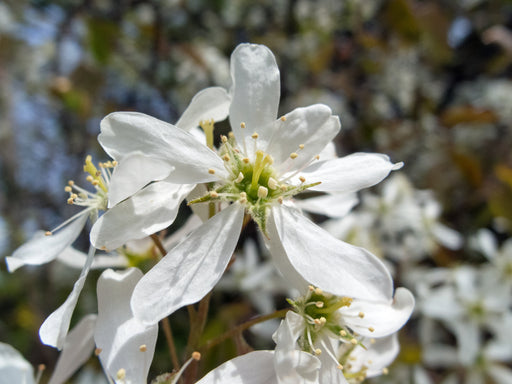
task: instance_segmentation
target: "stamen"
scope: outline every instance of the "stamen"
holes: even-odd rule
[[[370,326],[368,329],[370,332],[374,332],[375,330],[375,328]]]
[[[118,370],[116,376],[118,380],[124,380],[126,377],[126,370],[123,368],[122,368]]]
[[[363,312],[359,312],[358,315],[361,319],[364,318],[365,314]]]
[[[225,144],[226,142],[227,144],[228,139],[225,135],[221,135],[221,142]]]
[[[254,140],[258,139],[259,136],[258,133],[257,134],[256,132],[251,135],[251,136]]]
[[[176,384],[181,377],[184,371],[185,371],[192,361],[199,361],[201,357],[201,355],[199,352],[195,351],[196,352],[193,352],[191,356],[174,376],[170,382],[170,384]]]
[[[219,196],[219,194],[215,191],[210,191],[209,194],[212,198],[218,198]]]
[[[305,145],[303,144],[299,144],[299,147],[301,150],[304,149]]]
[[[389,372],[388,367],[387,369],[386,367],[382,369],[382,373],[385,375],[388,375]]]
[[[230,160],[230,156],[227,154],[226,154],[223,156],[223,160],[227,162],[231,161]]]
[[[287,120],[286,116],[283,116],[279,119],[284,122],[285,121]]]
[[[293,151],[290,155],[291,160],[292,159],[296,159],[298,156],[298,154],[294,152]]]
[[[96,348],[94,352],[95,355],[98,356],[99,356],[102,351],[102,349],[100,348]]]
[[[46,231],[45,234],[45,236],[50,236],[54,234],[50,231]]]
[[[245,122],[241,122],[240,126],[242,129],[246,128],[246,126]]]
[[[350,340],[351,344],[353,345],[357,345],[358,343],[358,341],[354,338]]]
[[[270,177],[268,181],[268,187],[273,190],[277,189],[278,185],[278,181],[272,177]]]
[[[301,176],[300,175],[299,179],[303,184],[306,180],[305,177]]]
[[[258,198],[266,198],[268,195],[268,190],[267,188],[263,186],[259,186],[257,193]]]
[[[240,183],[244,178],[244,176],[242,172],[239,172],[239,174],[237,178],[235,180],[236,183]]]
[[[210,168],[209,170],[208,168],[208,173],[213,175],[214,173],[215,175],[215,170]]]
[[[145,352],[147,351],[147,347],[144,343],[143,345],[139,346],[139,351],[141,352]]]

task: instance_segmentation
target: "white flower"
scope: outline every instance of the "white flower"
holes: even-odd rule
[[[99,357],[106,372],[119,384],[137,384],[146,383],[148,373],[154,353],[158,330],[158,325],[146,326],[133,316],[130,306],[130,299],[133,289],[142,276],[142,272],[135,267],[121,272],[116,272],[110,269],[104,271],[98,281],[98,317],[94,335],[95,342],[100,351]]]
[[[99,140],[106,151],[120,163],[113,176],[113,185],[118,175],[123,181],[124,155],[138,153],[139,188],[154,179],[154,169],[164,181],[154,183],[119,204],[126,210],[112,221],[113,208],[98,221],[103,223],[91,232],[91,241],[98,247],[115,248],[127,226],[139,225],[129,234],[147,234],[163,228],[173,220],[160,218],[170,204],[170,210],[177,210],[179,202],[191,189],[190,184],[209,183],[216,184],[206,195],[191,202],[225,202],[232,203],[189,236],[143,278],[134,292],[132,303],[136,315],[148,322],[155,322],[182,306],[197,301],[207,293],[220,278],[231,256],[241,229],[244,214],[249,213],[269,239],[269,247],[280,269],[298,284],[303,285],[305,280],[335,294],[371,299],[389,297],[392,283],[386,268],[372,254],[336,240],[294,210],[290,198],[306,189],[327,192],[351,192],[377,183],[402,164],[392,164],[386,156],[377,154],[359,154],[322,161],[316,157],[331,141],[340,129],[340,122],[325,105],[316,105],[297,109],[278,119],[277,114],[280,88],[279,73],[273,54],[265,46],[242,44],[234,52],[231,59],[233,86],[231,91],[230,120],[234,135],[222,138],[222,147],[216,152],[200,142],[185,130],[139,113],[114,113],[103,119]],[[173,197],[159,191],[140,199],[136,196],[149,188],[154,188],[163,183],[173,184],[181,189]],[[209,144],[213,144],[213,123],[202,122]],[[332,272],[336,268],[343,269],[345,285],[341,286]],[[126,218],[128,212],[137,213],[130,219]],[[124,159],[130,163],[134,158],[129,156]]]
[[[27,360],[14,348],[8,344],[0,342],[0,373],[2,382],[7,383],[35,384],[33,372],[33,368]]]

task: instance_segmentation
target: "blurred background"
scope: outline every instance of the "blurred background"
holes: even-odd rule
[[[427,316],[434,335],[441,337],[442,352],[461,345],[459,332],[423,306],[421,297],[433,297],[435,288],[451,279],[433,280],[422,288],[407,280],[420,271],[451,271],[462,265],[478,271],[497,258],[482,251],[489,242],[479,242],[482,228],[499,253],[511,234],[512,207],[512,0],[121,0],[46,1],[5,0],[0,3],[0,256],[9,255],[38,229],[51,229],[77,210],[67,205],[64,187],[69,179],[80,180],[84,156],[91,154],[95,162],[108,160],[96,141],[101,118],[112,111],[138,111],[175,123],[195,93],[211,85],[230,87],[229,56],[239,42],[263,43],[273,51],[281,71],[281,114],[314,103],[326,103],[340,116],[343,131],[337,139],[339,156],[360,151],[386,153],[394,162],[404,161],[402,186],[422,210],[431,202],[430,221],[442,226],[423,249],[415,239],[404,240],[410,232],[431,230],[417,225],[426,215],[416,216],[388,195],[387,203],[398,205],[404,215],[396,232],[379,234],[379,241],[368,244],[346,220],[339,236],[368,247],[389,261],[399,285],[407,285],[416,292],[419,304],[415,318],[401,334],[402,352],[387,378],[391,382],[465,382],[479,376],[487,383],[501,383],[484,366],[477,374],[469,371],[479,364],[455,359],[451,366],[427,359],[423,319]],[[50,373],[58,352],[41,344],[37,334],[40,324],[66,297],[79,273],[56,263],[35,267],[25,267],[9,275],[3,262],[0,267],[0,341],[13,345],[34,365],[45,363]],[[490,324],[510,324],[511,300],[503,302],[500,320],[477,320],[482,350],[487,341],[511,336],[498,336]],[[74,318],[96,310],[95,285],[98,274],[89,278]],[[358,231],[382,231],[382,201],[372,213],[372,223]],[[159,346],[163,352],[155,360],[151,377],[170,369],[164,345]],[[376,208],[372,198],[383,194],[382,188],[372,188],[355,212]],[[511,366],[506,354],[498,363],[503,370]],[[512,255],[506,257],[511,268],[505,278],[512,282]],[[87,367],[98,371],[99,364],[92,358]],[[77,248],[86,249],[86,238],[79,241]],[[420,255],[409,257],[418,247]],[[245,317],[250,311],[237,309]]]

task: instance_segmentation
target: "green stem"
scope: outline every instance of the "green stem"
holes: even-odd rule
[[[246,330],[254,325],[271,319],[276,318],[284,317],[291,308],[287,308],[278,310],[270,314],[259,316],[239,325],[238,326],[211,340],[202,345],[201,346],[201,351],[203,352],[219,344],[229,338],[233,336]]]

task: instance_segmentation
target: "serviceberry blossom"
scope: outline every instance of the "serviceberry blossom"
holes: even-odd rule
[[[280,92],[279,70],[270,49],[260,45],[242,44],[236,48],[231,57],[232,88],[230,92],[229,116],[232,132],[220,139],[220,148],[215,150],[213,137],[214,119],[204,120],[199,124],[203,129],[206,145],[187,130],[139,113],[123,112],[110,114],[102,122],[99,140],[106,152],[120,162],[111,182],[126,185],[127,177],[135,174],[139,185],[160,179],[120,203],[125,213],[113,220],[115,206],[100,219],[101,225],[91,232],[91,240],[96,247],[115,247],[121,239],[120,234],[131,221],[139,224],[139,234],[165,228],[175,217],[161,218],[166,209],[174,212],[181,201],[196,184],[209,183],[207,192],[188,203],[193,204],[207,203],[212,217],[177,246],[141,279],[134,292],[132,303],[135,315],[152,324],[183,306],[198,301],[217,283],[231,258],[246,214],[256,222],[267,240],[276,265],[296,285],[314,284],[334,294],[377,300],[383,298],[391,284],[390,276],[384,265],[370,253],[337,240],[307,219],[294,207],[293,197],[306,190],[330,193],[348,193],[376,184],[403,164],[392,164],[386,155],[360,153],[340,158],[322,160],[318,155],[340,131],[340,122],[327,106],[319,104],[297,109],[281,117],[277,117]],[[344,284],[341,288],[334,269],[344,270]],[[150,188],[152,192],[142,200],[138,195]],[[165,190],[175,190],[174,196],[160,194]],[[127,217],[126,212],[135,212],[135,216]],[[134,164],[136,171],[130,169],[129,164]],[[219,206],[225,208],[215,215]]]

